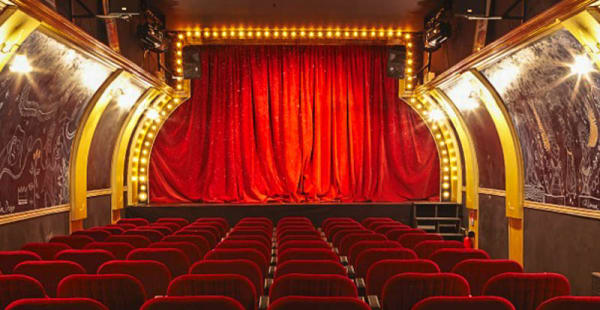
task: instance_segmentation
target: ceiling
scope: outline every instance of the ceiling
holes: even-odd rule
[[[267,27],[317,27],[321,26],[332,27],[391,27],[411,32],[417,32],[422,30],[424,16],[439,4],[441,0],[154,0],[153,5],[164,13],[168,30],[179,31],[195,30],[201,27],[252,27],[256,28]]]

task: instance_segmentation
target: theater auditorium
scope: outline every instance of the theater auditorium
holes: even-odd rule
[[[600,2],[591,0],[4,0],[0,0],[0,310],[600,310],[600,35]]]

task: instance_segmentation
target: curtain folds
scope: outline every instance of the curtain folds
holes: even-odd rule
[[[192,81],[192,98],[178,108],[160,131],[152,150],[149,179],[151,203],[200,202],[254,203],[259,202],[345,202],[427,200],[437,198],[439,191],[439,167],[436,146],[428,130],[416,113],[397,97],[397,81],[386,76],[387,48],[363,46],[206,46],[201,48],[202,78]]]

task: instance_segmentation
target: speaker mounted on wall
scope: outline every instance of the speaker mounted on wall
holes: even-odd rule
[[[387,75],[394,78],[399,79],[404,79],[405,75],[406,56],[407,52],[405,46],[392,46],[389,50],[387,66]]]
[[[182,53],[183,69],[183,75],[184,79],[197,79],[201,78],[201,64],[200,51],[199,47],[195,46],[185,46]]]

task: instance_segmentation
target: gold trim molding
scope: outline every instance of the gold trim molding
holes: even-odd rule
[[[40,209],[21,212],[18,213],[8,214],[0,216],[0,225],[2,225],[17,222],[48,215],[60,213],[69,212],[71,208],[69,204],[59,205]]]
[[[506,195],[506,191],[504,190],[495,189],[487,188],[482,188],[480,187],[478,191],[479,194],[483,194],[497,196],[505,197]]]
[[[105,188],[107,189],[103,189],[89,190],[87,192],[87,198],[110,195],[112,194],[112,189],[110,188]]]

